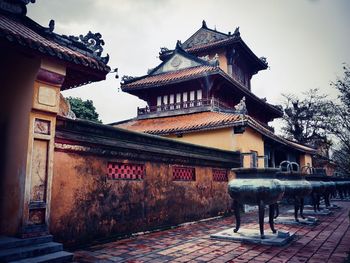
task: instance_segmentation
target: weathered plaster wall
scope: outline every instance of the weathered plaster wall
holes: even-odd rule
[[[212,167],[196,167],[196,181],[172,181],[172,164],[145,162],[146,170],[145,178],[141,181],[111,180],[106,179],[107,161],[117,161],[125,162],[125,160],[120,160],[62,152],[56,152],[54,159],[54,174],[52,187],[51,218],[51,233],[60,240],[68,243],[73,241],[86,242],[91,238],[122,234],[141,231],[165,225],[174,225],[184,222],[219,215],[230,210],[230,199],[227,193],[227,182],[212,182]]]
[[[195,144],[200,145],[226,150],[234,150],[233,146],[234,144],[234,136],[232,128],[225,128],[221,129],[217,129],[208,131],[203,131],[183,134],[181,138],[174,135],[167,136],[168,138],[175,139],[179,141],[191,143]]]
[[[232,168],[239,166],[239,153],[225,151],[177,142],[159,137],[130,132],[125,130],[112,128],[105,125],[91,124],[87,122],[67,120],[59,120],[56,135],[56,146],[55,150],[51,202],[50,232],[59,240],[68,244],[85,243],[94,238],[126,234],[194,220],[218,215],[230,211],[231,201],[227,191],[227,182],[219,182],[213,181],[212,168],[219,168],[228,171]],[[145,172],[143,180],[110,180],[106,175],[108,162],[145,164]],[[195,167],[196,181],[173,181],[173,165]],[[229,179],[234,175],[229,174]]]

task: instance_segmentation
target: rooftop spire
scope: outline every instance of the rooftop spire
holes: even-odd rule
[[[202,28],[208,29],[206,28],[208,28],[206,24],[206,21],[204,19],[202,22]]]
[[[235,37],[236,36],[240,36],[239,26],[238,28],[237,26],[234,32]]]
[[[178,39],[176,45],[175,49],[178,50],[179,49],[183,50],[181,41],[179,40]]]

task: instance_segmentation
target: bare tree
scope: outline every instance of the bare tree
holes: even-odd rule
[[[303,98],[301,99],[292,94],[283,94],[285,101],[283,106],[284,112],[284,118],[283,116],[284,124],[282,130],[287,138],[302,144],[316,147],[325,145],[330,146],[331,142],[329,138],[329,124],[328,120],[333,113],[333,109],[331,101],[327,100],[327,96],[320,93],[318,89],[312,89],[303,94]]]
[[[339,91],[339,104],[333,103],[333,107],[334,113],[330,120],[330,129],[339,142],[338,145],[338,149],[334,153],[332,158],[336,163],[341,172],[346,175],[350,176],[350,70],[349,65],[345,64],[343,68],[345,74],[330,84]]]

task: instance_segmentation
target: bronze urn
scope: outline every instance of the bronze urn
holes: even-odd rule
[[[312,190],[312,186],[311,185],[300,172],[281,172],[277,174],[277,178],[281,181],[285,188],[285,190],[283,198],[288,199],[292,199],[294,203],[294,215],[295,221],[299,222],[298,215],[299,210],[301,218],[305,219],[303,214],[304,202],[305,197],[311,194]],[[276,218],[278,215],[278,210],[277,208],[277,213]]]
[[[280,181],[276,179],[276,173],[280,170],[275,168],[238,168],[232,169],[236,175],[236,179],[231,180],[228,184],[228,192],[233,200],[233,205],[236,221],[236,227],[234,228],[234,232],[238,231],[240,227],[240,219],[239,204],[257,205],[259,212],[259,220],[260,234],[261,238],[264,238],[264,219],[265,205],[269,205],[269,222],[272,232],[276,233],[274,226],[274,206],[278,201],[282,199],[285,187]]]

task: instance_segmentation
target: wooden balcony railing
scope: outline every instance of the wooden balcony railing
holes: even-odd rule
[[[216,99],[212,98],[210,99],[204,99],[189,101],[180,102],[171,104],[163,104],[159,106],[155,106],[140,108],[137,109],[138,116],[143,115],[144,115],[156,112],[161,112],[172,111],[181,110],[198,107],[211,107],[212,109],[223,110],[229,110],[233,111],[234,109]]]

